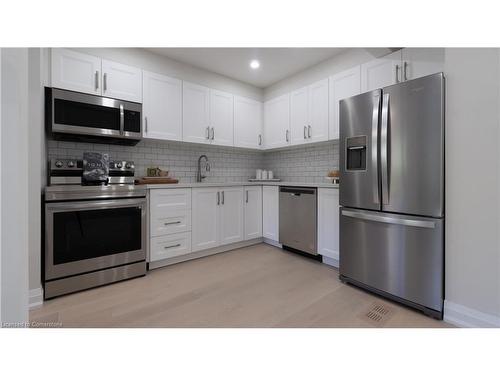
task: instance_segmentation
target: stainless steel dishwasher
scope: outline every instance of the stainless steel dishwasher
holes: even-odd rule
[[[313,255],[317,255],[317,188],[292,187],[280,186],[279,207],[279,241],[283,246],[302,251]]]

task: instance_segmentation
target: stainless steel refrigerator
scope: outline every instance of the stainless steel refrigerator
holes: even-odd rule
[[[439,73],[351,97],[340,102],[340,269],[340,279],[418,309],[436,318],[442,318],[444,294],[444,76]]]

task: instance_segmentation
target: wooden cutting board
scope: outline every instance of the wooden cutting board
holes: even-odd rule
[[[135,180],[135,183],[140,185],[147,184],[175,184],[179,182],[179,180],[177,179],[172,178],[168,177],[143,177]]]

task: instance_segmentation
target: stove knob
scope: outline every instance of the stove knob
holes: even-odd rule
[[[126,169],[130,169],[132,166],[132,164],[130,163],[126,163],[125,167]]]
[[[67,164],[67,165],[69,168],[73,168],[75,165],[76,164],[72,161],[69,161]]]
[[[116,164],[116,168],[117,168],[121,169],[122,167],[122,162],[121,164],[120,162]]]
[[[57,168],[61,168],[63,165],[62,161],[57,161],[56,160],[55,165]]]

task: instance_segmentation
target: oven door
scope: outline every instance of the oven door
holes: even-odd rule
[[[45,281],[145,260],[146,256],[146,201],[144,197],[137,199],[122,199],[46,203],[46,214]]]
[[[45,100],[50,100],[51,122],[52,132],[58,133],[119,138],[126,138],[139,139],[142,137],[141,114],[141,104],[92,95],[57,89],[49,89],[48,93],[49,97]]]

